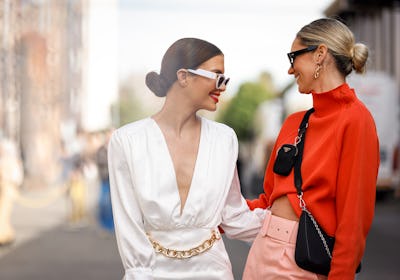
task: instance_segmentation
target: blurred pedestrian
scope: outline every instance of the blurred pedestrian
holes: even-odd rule
[[[103,229],[112,232],[114,231],[114,225],[112,209],[111,201],[110,188],[107,152],[107,147],[109,142],[110,132],[106,132],[104,144],[100,146],[96,153],[96,161],[99,175],[100,183],[100,191],[98,207],[98,213],[99,223]]]
[[[22,163],[15,143],[7,139],[2,139],[0,142],[0,245],[6,245],[12,243],[15,239],[15,231],[12,225],[11,218],[12,210],[15,198],[23,181],[24,176],[23,171]]]
[[[206,41],[194,38],[184,38],[177,41],[170,46],[163,57],[160,74],[153,72],[147,73],[146,84],[157,96],[166,97],[162,109],[153,116],[134,122],[116,130],[111,137],[109,148],[109,165],[112,203],[118,246],[125,270],[125,280],[138,279],[191,279],[226,280],[233,279],[231,264],[219,232],[218,225],[222,227],[228,237],[252,241],[260,228],[265,211],[250,211],[240,192],[240,185],[236,169],[236,163],[238,152],[237,136],[231,128],[197,115],[198,110],[215,111],[221,94],[225,91],[229,79],[224,76],[224,56],[220,49]]]
[[[363,44],[355,42],[352,32],[339,20],[324,18],[312,22],[304,27],[298,32],[288,55],[290,63],[288,73],[296,79],[299,92],[305,94],[312,94],[314,111],[309,118],[301,164],[302,186],[302,196],[297,197],[292,162],[289,166],[288,173],[281,171],[283,165],[278,164],[274,169],[278,156],[290,150],[289,148],[300,143],[302,139],[297,138],[299,125],[306,112],[298,112],[289,116],[284,123],[275,144],[265,173],[264,192],[258,199],[248,202],[252,209],[259,207],[269,209],[262,229],[251,247],[245,269],[243,279],[323,279],[327,277],[299,268],[295,260],[295,253],[298,222],[301,212],[300,197],[326,234],[335,238],[328,280],[341,280],[354,279],[356,271],[364,253],[367,235],[373,219],[377,177],[379,162],[379,145],[374,121],[370,113],[346,82],[346,77],[354,70],[358,73],[364,72],[368,55],[368,48]],[[293,153],[293,162],[297,163],[297,153]]]
[[[75,155],[73,163],[73,167],[70,173],[68,182],[69,186],[69,193],[68,191],[70,202],[70,215],[69,220],[71,226],[80,226],[84,225],[87,214],[87,188],[83,171],[84,163],[82,158],[78,155]]]

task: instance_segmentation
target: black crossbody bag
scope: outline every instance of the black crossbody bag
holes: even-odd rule
[[[308,271],[327,276],[329,274],[332,255],[331,255],[334,245],[335,239],[325,233],[306,206],[306,204],[303,198],[302,186],[301,167],[305,137],[305,133],[308,126],[308,120],[310,116],[314,111],[314,108],[310,108],[305,114],[298,130],[298,134],[294,145],[286,144],[279,149],[277,158],[274,164],[274,172],[280,175],[287,176],[294,167],[294,181],[302,212],[299,221],[299,225],[296,242],[295,255],[295,260],[298,266]],[[361,268],[361,263],[356,270],[357,274]]]

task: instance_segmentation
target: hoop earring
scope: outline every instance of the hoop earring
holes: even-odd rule
[[[314,79],[317,79],[319,77],[320,73],[321,65],[319,64],[317,64],[317,67],[314,74]]]

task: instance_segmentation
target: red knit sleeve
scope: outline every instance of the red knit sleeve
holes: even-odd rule
[[[246,199],[246,201],[250,209],[253,210],[256,208],[262,208],[264,209],[268,207],[268,201],[266,197],[265,193],[259,195],[259,198],[252,200]]]
[[[341,127],[337,129],[337,143],[339,167],[337,177],[336,204],[337,226],[335,237],[335,243],[329,280],[339,280],[354,279],[355,271],[364,253],[367,235],[373,220],[377,175],[379,163],[379,145],[375,125],[370,113],[362,106],[358,106],[350,110],[345,110],[341,116],[339,123]]]

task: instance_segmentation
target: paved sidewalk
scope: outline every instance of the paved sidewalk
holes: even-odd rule
[[[11,252],[0,258],[0,280],[68,280],[72,279],[91,280],[117,280],[123,278],[123,272],[114,237],[110,235],[106,236],[100,233],[95,227],[89,226],[84,228],[73,230],[67,229],[63,226],[59,226],[47,231],[17,247]]]
[[[65,196],[59,198],[49,205],[42,208],[31,208],[23,206],[17,203],[14,204],[12,216],[11,220],[16,232],[16,240],[11,246],[5,247],[0,247],[0,260],[6,254],[27,242],[38,237],[41,233],[65,222],[67,214],[67,200]],[[22,194],[23,196],[33,200],[37,197],[41,197],[43,193],[27,192]]]
[[[0,248],[0,280],[52,280],[83,279],[88,280],[92,279],[101,280],[122,279],[123,271],[114,235],[104,231],[98,226],[95,216],[98,193],[97,189],[94,185],[88,188],[89,197],[88,202],[89,212],[86,219],[78,226],[71,226],[68,222],[69,203],[66,194],[61,195],[51,203],[43,207],[29,207],[16,203],[13,210],[12,221],[16,231],[16,240],[12,245]],[[43,197],[48,190],[41,192],[23,192],[23,196],[31,200]]]

